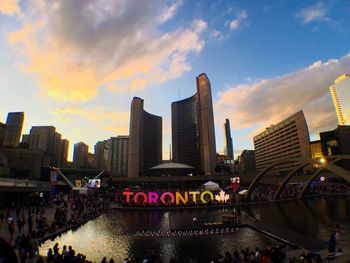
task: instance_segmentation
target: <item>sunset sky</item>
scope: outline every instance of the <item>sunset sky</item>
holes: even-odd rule
[[[62,136],[70,141],[70,159],[72,154],[73,144],[82,141],[89,144],[91,153],[96,142],[114,136],[128,134],[130,105],[133,95],[145,99],[145,109],[149,112],[163,117],[163,156],[168,159],[171,140],[171,102],[191,96],[196,92],[195,77],[204,72],[208,75],[212,86],[216,132],[217,152],[223,152],[223,124],[226,117],[230,119],[235,151],[239,153],[244,149],[253,149],[252,137],[262,129],[285,118],[303,108],[308,124],[311,138],[316,139],[320,131],[335,128],[337,121],[328,88],[339,75],[350,72],[350,0],[310,1],[299,0],[291,1],[280,0],[262,1],[211,1],[179,0],[171,1],[147,0],[0,0],[0,122],[6,122],[7,111],[25,111],[24,133],[28,133],[32,125],[53,125]]]

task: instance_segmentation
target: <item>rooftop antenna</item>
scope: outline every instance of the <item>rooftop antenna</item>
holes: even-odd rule
[[[180,86],[179,89],[179,96],[178,100],[180,100]]]

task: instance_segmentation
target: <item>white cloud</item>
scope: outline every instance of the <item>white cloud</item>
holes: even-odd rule
[[[165,7],[161,14],[157,17],[157,21],[160,23],[163,23],[169,20],[174,16],[176,12],[182,4],[182,0],[175,0],[173,3],[168,6]]]
[[[225,38],[223,34],[224,33],[220,31],[214,28],[215,29],[212,29],[210,33],[210,37],[220,40],[223,40]]]
[[[215,109],[219,123],[224,121],[227,117],[233,121],[239,129],[257,127],[263,128],[275,123],[291,115],[301,109],[303,109],[307,119],[309,128],[311,134],[316,134],[321,131],[326,129],[335,128],[337,120],[329,91],[329,87],[339,75],[350,72],[350,53],[338,59],[333,59],[326,62],[317,61],[310,66],[295,72],[270,79],[264,79],[257,82],[230,87],[218,93],[218,98],[215,104]]]
[[[330,20],[327,16],[327,11],[324,5],[320,2],[316,4],[316,5],[304,8],[299,11],[296,16],[301,19],[303,24],[307,24],[314,21],[330,21]]]
[[[231,30],[235,30],[239,28],[239,27],[242,23],[244,21],[248,18],[248,15],[246,10],[241,10],[237,15],[237,17],[230,22],[229,26]]]
[[[17,31],[9,34],[9,44],[17,47],[16,51],[24,55],[28,59],[27,71],[36,77],[40,85],[42,94],[47,95],[59,100],[68,101],[90,100],[98,93],[101,86],[107,86],[109,90],[122,91],[132,91],[141,90],[147,87],[179,76],[191,68],[188,58],[189,54],[200,52],[204,45],[201,34],[207,27],[206,22],[202,20],[197,20],[187,28],[178,28],[172,31],[162,32],[159,28],[159,22],[155,18],[167,11],[167,20],[171,17],[182,2],[178,1],[169,6],[165,6],[163,1],[159,0],[119,1],[95,0],[67,0],[55,1],[31,0],[27,10],[22,10],[23,16],[20,21],[23,26]]]

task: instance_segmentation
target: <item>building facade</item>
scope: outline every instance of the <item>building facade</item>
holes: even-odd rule
[[[108,152],[109,147],[108,146],[108,140],[103,140],[105,141],[98,141],[95,145],[94,147],[95,161],[94,167],[100,169],[106,170],[107,168]]]
[[[69,147],[69,141],[66,139],[62,139],[60,142],[59,150],[58,161],[58,166],[61,167],[67,167],[67,163]]]
[[[256,166],[255,151],[253,150],[243,150],[240,156],[239,161],[240,169],[241,173],[255,173],[256,171]]]
[[[172,142],[173,158],[174,162],[186,164],[194,167],[200,173],[207,175],[213,174],[217,163],[216,156],[216,148],[213,109],[210,82],[206,74],[201,74],[196,78],[197,90],[196,94],[186,99],[178,101],[172,103]]]
[[[162,159],[162,118],[158,116],[149,113],[144,110],[144,102],[142,98],[134,97],[131,104],[128,149],[128,177],[138,177],[146,174],[150,168],[161,163]]]
[[[88,154],[89,146],[87,145],[83,142],[79,142],[74,145],[73,160],[73,165],[75,168],[86,167],[88,166]]]
[[[350,155],[350,125],[339,125],[337,128],[331,131],[327,131],[323,132],[320,133],[320,139],[322,151],[323,156],[340,155]]]
[[[109,141],[108,139],[109,144],[108,161],[108,171],[110,171],[112,176],[117,176],[126,177],[128,174],[128,154],[129,140],[129,136],[119,136],[117,137],[112,137]]]
[[[311,158],[314,159],[318,159],[323,157],[322,144],[320,140],[316,140],[318,141],[314,141],[310,142],[310,148]]]
[[[274,125],[272,125],[264,131],[253,138],[255,151],[257,173],[261,171],[265,168],[279,160],[286,158],[290,159],[301,158],[310,158],[310,145],[308,128],[303,111],[299,111],[286,119]],[[278,173],[286,173],[295,167],[295,163],[291,162],[292,163],[287,163],[278,167]]]
[[[334,85],[330,86],[330,90],[332,97],[335,109],[337,114],[338,120],[339,125],[350,125],[350,74],[343,74],[335,80]]]
[[[234,160],[234,156],[233,143],[231,135],[230,122],[227,118],[224,124],[225,138],[225,147],[224,151],[225,155],[226,155],[232,159],[230,160]]]
[[[23,179],[27,179],[38,180],[40,177],[40,171],[43,154],[43,152],[39,150],[33,150],[26,148],[22,148],[6,147],[0,149],[0,155],[2,154],[6,156],[7,162],[5,167],[9,169],[9,176],[12,178]]]
[[[6,124],[0,122],[0,147],[2,147],[4,143],[5,134],[6,130]]]
[[[19,144],[21,136],[24,119],[24,112],[10,112],[7,117],[5,134],[4,138],[4,142],[3,145],[7,147],[17,147]]]

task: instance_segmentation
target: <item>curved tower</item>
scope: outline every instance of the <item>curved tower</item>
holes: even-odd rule
[[[191,97],[183,100],[172,103],[172,133],[173,159],[175,162],[184,163],[193,166],[199,171],[203,172],[205,175],[209,175],[213,173],[216,165],[216,152],[215,135],[213,111],[210,82],[207,76],[203,73],[196,78],[197,88],[197,93]]]
[[[150,114],[143,109],[144,102],[142,98],[134,97],[131,104],[129,136],[128,165],[128,177],[137,177],[144,174],[152,167],[161,163],[162,159],[162,118],[158,116]]]

